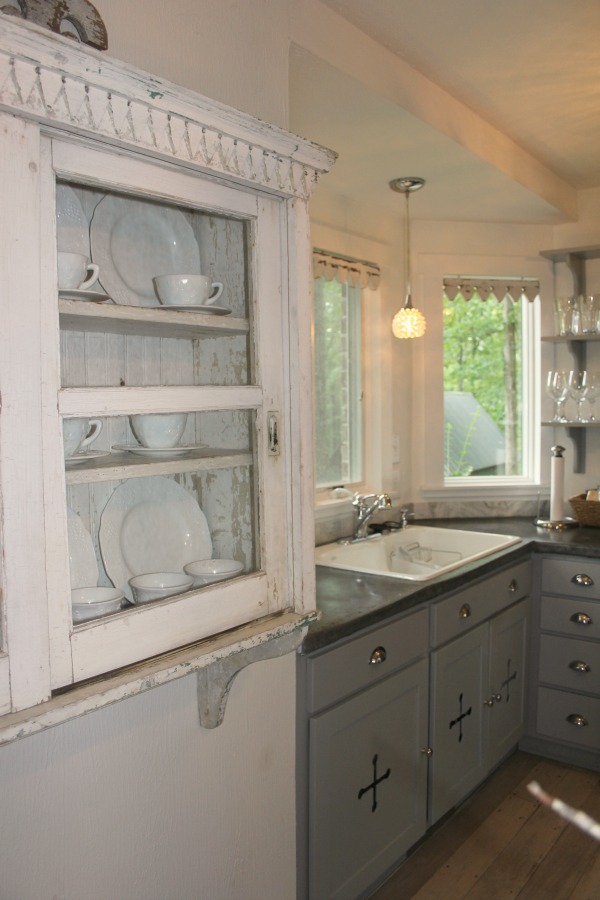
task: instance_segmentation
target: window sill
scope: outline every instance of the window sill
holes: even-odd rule
[[[200,725],[211,729],[221,723],[230,686],[237,672],[252,662],[281,656],[296,649],[304,638],[308,625],[320,617],[317,611],[303,615],[287,612],[270,616],[164,656],[94,680],[54,696],[42,704],[0,717],[0,745],[40,732],[111,704],[194,673],[198,675]]]

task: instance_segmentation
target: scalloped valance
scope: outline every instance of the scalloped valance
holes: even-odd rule
[[[493,298],[501,302],[508,296],[515,302],[523,296],[532,302],[539,294],[539,283],[538,279],[520,277],[512,278],[450,276],[443,278],[444,297],[451,301],[457,298],[462,298],[467,301],[474,297],[483,300]]]
[[[313,253],[313,273],[315,278],[324,278],[329,281],[336,280],[343,284],[349,282],[352,286],[376,290],[379,284],[380,276],[380,269],[377,264],[359,260],[314,248]]]

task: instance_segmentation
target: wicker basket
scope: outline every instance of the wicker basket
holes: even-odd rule
[[[580,525],[595,527],[600,527],[600,501],[586,500],[586,494],[581,494],[568,499],[575,517]]]

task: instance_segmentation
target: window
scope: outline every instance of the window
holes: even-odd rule
[[[502,299],[481,290],[484,300],[474,291],[461,291],[460,287],[451,300],[444,291],[443,304],[444,387],[444,477],[447,484],[463,478],[506,478],[512,481],[531,477],[533,469],[534,349],[534,305],[525,297],[515,300],[503,290],[496,289]]]
[[[332,486],[357,483],[363,481],[363,456],[362,441],[363,429],[362,392],[361,287],[334,280],[328,281],[324,278],[317,278],[314,283],[314,351],[315,385],[316,459],[316,473],[317,489],[324,489]]]

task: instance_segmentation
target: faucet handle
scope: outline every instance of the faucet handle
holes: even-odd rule
[[[408,507],[403,507],[400,512],[401,512],[401,527],[403,528],[407,527],[409,519],[415,516],[414,512],[409,511]]]

